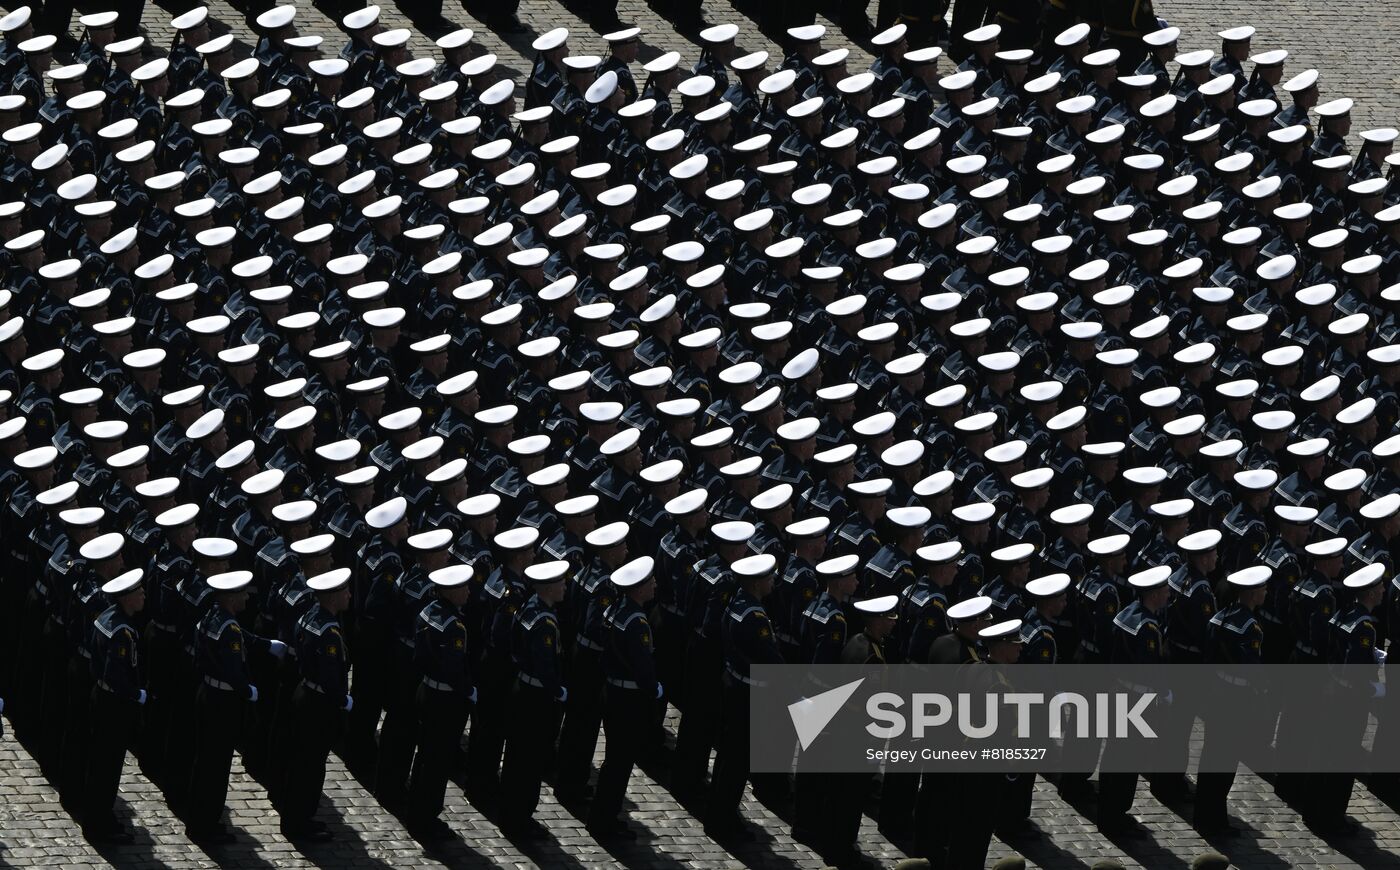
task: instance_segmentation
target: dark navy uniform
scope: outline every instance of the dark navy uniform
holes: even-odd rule
[[[1199,663],[1206,661],[1208,625],[1216,613],[1216,601],[1208,579],[1184,565],[1170,576],[1169,584],[1175,593],[1167,614],[1166,636],[1172,662]]]
[[[898,629],[904,640],[902,655],[905,661],[912,663],[928,663],[933,643],[950,631],[947,619],[948,598],[945,591],[930,584],[925,580],[920,580],[902,590]]]
[[[197,689],[198,735],[185,816],[187,828],[200,835],[216,831],[227,793],[233,752],[240,733],[246,705],[258,699],[258,687],[250,683],[249,652],[270,653],[269,641],[244,629],[237,618],[216,602],[199,623],[196,638],[196,665],[203,684]]]
[[[1112,644],[1109,663],[1133,665],[1159,664],[1168,661],[1161,615],[1147,610],[1140,601],[1134,601],[1121,610],[1113,619]],[[1138,777],[1136,773],[1113,772],[1100,775],[1099,816],[1101,820],[1119,818],[1131,808]]]
[[[502,824],[504,828],[517,830],[531,818],[538,803],[541,781],[550,767],[565,695],[562,682],[560,625],[553,608],[534,594],[516,614],[512,635],[512,653],[518,669],[517,680],[509,705],[511,730],[506,742],[502,774]]]
[[[1235,667],[1261,664],[1264,631],[1255,613],[1238,604],[1233,604],[1214,614],[1209,623],[1210,661],[1229,666],[1217,675],[1230,687],[1227,691],[1252,691],[1249,672]],[[1234,709],[1227,715],[1212,716],[1208,708],[1205,712],[1206,732],[1202,753],[1203,765],[1214,767],[1228,764],[1229,759],[1239,756],[1239,747],[1257,739],[1261,729],[1256,726],[1273,725],[1263,716],[1252,722],[1240,722]],[[1226,799],[1235,778],[1235,769],[1228,772],[1206,770],[1198,774],[1194,821],[1197,827],[1207,830],[1228,826]]]
[[[349,652],[340,620],[318,603],[312,605],[296,623],[294,645],[300,680],[293,696],[292,748],[284,758],[285,782],[281,811],[284,829],[295,833],[308,827],[315,813],[324,784],[326,762],[330,751],[343,727],[342,712],[350,709],[349,682]]]
[[[605,831],[616,823],[634,764],[651,750],[656,731],[654,724],[663,689],[657,678],[652,629],[646,613],[625,593],[605,613],[607,631],[603,661],[606,682],[604,724],[607,737],[607,751],[589,814],[589,826]]]
[[[418,691],[419,723],[419,747],[413,763],[409,788],[409,812],[415,824],[423,824],[438,817],[442,809],[447,782],[476,693],[473,677],[467,625],[460,610],[440,597],[426,606],[418,617],[414,638],[414,658],[422,677]]]
[[[82,794],[84,831],[94,835],[120,830],[113,810],[126,751],[139,723],[139,709],[147,700],[140,664],[138,634],[119,605],[114,604],[101,614],[93,624],[90,637],[93,691],[86,776]]]
[[[1288,600],[1288,618],[1296,643],[1290,660],[1297,663],[1312,664],[1321,663],[1329,653],[1330,637],[1330,622],[1338,606],[1336,594],[1328,580],[1320,575],[1312,574],[1301,579],[1290,592]]]
[[[1074,600],[1077,608],[1075,623],[1081,630],[1080,642],[1076,651],[1076,661],[1088,663],[1107,663],[1112,652],[1114,622],[1120,609],[1120,588],[1117,582],[1100,570],[1095,569],[1089,572],[1080,583]]]
[[[707,825],[723,825],[728,818],[737,817],[738,806],[748,777],[749,690],[756,684],[750,674],[751,665],[781,663],[781,656],[769,617],[762,605],[741,588],[730,599],[721,628],[722,643],[725,663],[724,722],[721,745],[716,759],[707,814]]]

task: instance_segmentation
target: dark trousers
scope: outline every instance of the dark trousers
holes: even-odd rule
[[[881,830],[897,833],[901,833],[912,830],[913,818],[920,779],[920,775],[915,772],[891,772],[887,771],[883,777],[879,805],[879,826]]]
[[[660,702],[641,691],[608,685],[605,691],[604,727],[606,731],[605,758],[587,820],[590,826],[608,827],[614,825],[621,810],[628,782],[637,759],[644,754],[654,732],[649,727],[655,708]]]
[[[967,33],[983,25],[988,17],[987,0],[954,0],[951,24],[951,48],[950,55],[954,61],[959,63],[969,55],[969,48],[963,36]]]
[[[587,784],[603,717],[603,694],[604,678],[601,663],[601,653],[578,645],[572,658],[568,680],[568,699],[565,705],[563,725],[559,737],[558,766],[558,784],[560,788],[581,788]]]
[[[1040,26],[1038,19],[1027,17],[1018,21],[1004,15],[997,15],[995,20],[1002,28],[1002,32],[997,43],[1007,49],[1034,48],[1038,39]]]
[[[298,716],[294,701],[296,691],[301,682],[300,671],[295,652],[289,648],[286,656],[278,663],[277,676],[273,689],[276,694],[275,713],[269,725],[268,742],[266,746],[267,758],[266,783],[273,806],[280,811],[287,781],[287,766],[291,761],[290,756],[296,749],[296,723]]]
[[[1198,827],[1207,827],[1222,826],[1228,823],[1227,797],[1236,777],[1236,772],[1215,772],[1203,771],[1198,774],[1193,819],[1193,824]]]
[[[649,0],[650,4],[654,10],[664,17],[681,26],[683,32],[686,27],[692,27],[700,18],[701,3],[697,0]]]
[[[695,792],[702,786],[709,764],[710,751],[715,747],[723,720],[721,710],[721,686],[723,662],[717,647],[706,639],[692,634],[686,657],[687,708],[680,720],[672,766],[672,790]]]
[[[478,685],[478,701],[472,715],[472,727],[468,736],[466,761],[468,789],[475,795],[492,798],[496,795],[507,728],[507,715],[509,696],[515,680],[515,668],[508,658],[497,654],[489,654],[483,664],[482,675]],[[450,763],[456,756],[455,752],[450,756],[443,756],[443,763]]]
[[[69,656],[67,678],[67,698],[64,706],[61,760],[58,787],[65,802],[74,803],[78,800],[85,783],[90,737],[88,731],[90,719],[89,710],[93,687],[89,659],[75,653]]]
[[[826,807],[825,802],[830,789],[828,783],[831,774],[803,771],[802,760],[799,755],[797,770],[793,779],[793,828],[804,837],[815,840],[822,840],[826,823],[825,811]]]
[[[856,38],[866,38],[870,32],[870,23],[866,12],[867,0],[840,0],[836,5],[841,25]]]
[[[1239,721],[1237,716],[1207,715],[1204,721],[1205,729],[1200,771],[1197,776],[1193,823],[1198,827],[1214,827],[1228,824],[1227,798],[1236,776],[1240,748],[1246,741],[1257,740],[1262,731],[1258,726],[1267,718],[1261,715],[1250,721]],[[1213,709],[1208,705],[1201,709]]]
[[[284,778],[283,792],[280,810],[284,827],[303,828],[311,821],[317,810],[324,785],[327,762],[331,747],[344,725],[341,710],[343,699],[335,699],[301,684],[293,691],[289,711],[288,733],[291,739],[290,750],[283,757],[282,769]]]
[[[1057,784],[1061,791],[1067,793],[1087,789],[1090,776],[1097,765],[1103,743],[1103,739],[1087,736],[1094,732],[1091,722],[1083,737],[1079,736],[1079,722],[1067,711],[1062,720],[1063,726],[1063,741],[1060,749],[1062,765],[1067,767],[1074,766],[1074,770],[1065,770],[1058,775]]]
[[[722,702],[722,727],[706,809],[706,823],[726,826],[737,822],[744,789],[749,777],[750,709],[749,685],[726,679]]]
[[[275,782],[278,778],[270,769],[270,751],[273,735],[273,726],[277,716],[279,699],[279,659],[270,655],[249,656],[248,663],[251,682],[260,688],[257,702],[250,702],[246,736],[241,748],[245,767],[253,775],[266,782]],[[255,621],[254,633],[261,637],[276,637],[276,628],[260,615]]]
[[[1138,773],[1112,772],[1101,772],[1099,779],[1098,810],[1097,822],[1111,824],[1119,820],[1131,811],[1139,777]]]
[[[353,681],[352,692],[355,702],[347,723],[346,747],[350,756],[371,770],[377,756],[376,735],[388,685],[388,664],[391,651],[382,634],[372,628],[365,632],[364,642],[353,649],[357,654],[353,664]]]
[[[183,814],[197,743],[197,687],[201,684],[191,657],[181,648],[177,661],[172,691],[165,700],[171,709],[167,744],[165,748],[166,774],[162,785],[168,802],[177,815]]]
[[[658,677],[664,686],[667,699],[679,710],[684,711],[686,702],[685,667],[686,646],[690,635],[681,615],[662,608],[660,624],[654,628],[656,644],[655,659]],[[660,712],[664,717],[665,705],[659,705]]]
[[[14,703],[17,699],[19,684],[25,668],[21,667],[25,621],[28,617],[29,597],[37,598],[37,590],[31,588],[35,578],[31,576],[27,554],[21,549],[26,542],[14,529],[6,528],[0,534],[0,554],[13,554],[18,550],[24,555],[19,559],[11,558],[10,570],[0,577],[0,667],[0,696],[11,700],[6,703]],[[37,625],[42,626],[42,614]]]
[[[1058,6],[1053,3],[1047,3],[1042,13],[1040,21],[1040,45],[1041,51],[1053,56],[1060,53],[1054,42],[1056,36],[1075,23],[1075,17],[1065,6]]]
[[[1331,826],[1344,823],[1356,778],[1354,773],[1320,773],[1306,777],[1304,787],[1303,816],[1306,823],[1316,826]],[[1356,734],[1353,745],[1328,747],[1333,756],[1357,765],[1351,770],[1359,770],[1364,762],[1364,752],[1361,744],[1368,722],[1368,698],[1365,689],[1339,692],[1324,699],[1328,702],[1333,718],[1346,725],[1349,733]]]
[[[948,846],[951,838],[954,813],[962,792],[960,780],[967,775],[958,773],[922,773],[914,810],[915,837],[914,854],[928,859],[932,868],[938,870],[946,866]]]
[[[1003,786],[1006,796],[996,821],[998,826],[1015,827],[1023,824],[1030,820],[1033,801],[1036,774],[1032,772],[1020,772],[1000,775],[1006,780]]]
[[[185,820],[188,827],[197,831],[205,831],[218,827],[225,806],[233,756],[243,725],[245,700],[233,692],[202,685],[196,692],[196,746],[186,798]]]
[[[13,683],[16,694],[12,701],[7,700],[7,712],[16,724],[20,736],[26,739],[40,727],[44,677],[45,669],[28,657],[17,654],[22,650],[35,650],[44,648],[44,636],[46,619],[44,603],[36,590],[31,589],[25,598],[21,623],[17,635],[19,643],[14,660],[15,669]]]
[[[118,824],[113,811],[127,750],[137,730],[140,714],[139,705],[94,686],[90,703],[91,714],[86,721],[88,746],[84,781],[81,787],[81,807],[79,814],[85,830],[100,833],[116,830]]]
[[[866,799],[868,795],[873,774],[859,773],[830,774],[832,787],[829,794],[828,817],[828,841],[833,849],[840,854],[854,849],[858,836]]]
[[[995,818],[990,808],[997,806],[1005,797],[1005,774],[999,773],[968,773],[960,777],[965,787],[957,801],[948,849],[946,866],[951,870],[966,868],[981,868],[986,866],[986,856],[994,830]]]
[[[401,805],[406,796],[417,734],[417,709],[416,688],[418,684],[409,649],[396,643],[395,656],[390,683],[385,696],[385,715],[380,734],[379,749],[375,779],[375,795],[384,806],[392,808]]]
[[[502,22],[507,16],[516,14],[519,4],[519,0],[503,0],[496,2],[487,3],[468,3],[468,11],[481,20],[489,24]]]
[[[148,625],[145,635],[146,643],[145,663],[149,696],[145,707],[139,745],[136,750],[147,775],[158,784],[166,780],[168,748],[172,724],[176,686],[175,680],[177,660],[181,654],[176,633]]]
[[[457,756],[463,731],[471,712],[471,701],[457,693],[435,690],[421,684],[416,694],[419,714],[418,750],[412,765],[409,786],[409,810],[412,821],[420,823],[437,818],[442,811],[451,762]]]
[[[58,770],[57,764],[62,747],[64,713],[67,702],[68,664],[68,649],[66,629],[51,618],[44,625],[42,640],[43,657],[39,665],[43,672],[42,695],[40,705],[39,729],[36,736],[37,759],[52,775],[57,776]]]
[[[526,824],[533,816],[538,804],[544,777],[552,765],[555,741],[558,734],[561,705],[547,690],[518,682],[507,704],[511,729],[505,745],[501,776],[501,818],[503,827],[518,827]]]

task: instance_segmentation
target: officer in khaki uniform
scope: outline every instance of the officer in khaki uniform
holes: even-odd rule
[[[1109,44],[1120,51],[1119,69],[1129,70],[1136,69],[1146,56],[1146,47],[1142,40],[1145,35],[1157,31],[1161,25],[1153,7],[1152,0],[1102,0],[1102,16],[1103,32]]]

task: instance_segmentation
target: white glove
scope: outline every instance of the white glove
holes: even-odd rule
[[[662,684],[658,680],[656,695],[656,699],[662,699],[664,692],[664,688]]]
[[[343,707],[343,711],[348,712],[353,709],[353,697],[347,694]]]
[[[288,649],[287,645],[283,642],[279,640],[274,639],[269,641],[269,650],[272,655],[279,659],[284,657]]]
[[[1378,664],[1384,665],[1388,654],[1385,650],[1374,648],[1375,661]]]
[[[567,701],[568,696],[568,692],[566,687],[561,686],[559,691],[559,695],[557,698],[558,701],[562,703]]]
[[[1386,697],[1386,687],[1384,683],[1378,681],[1370,683],[1373,690],[1372,698],[1379,699]]]
[[[259,700],[259,695],[257,687],[255,685],[249,684],[250,696],[250,701],[255,703]]]
[[[144,705],[146,702],[148,697],[147,690],[141,689],[139,692],[139,696],[137,700],[139,705]]]
[[[469,699],[472,703],[476,703],[478,696],[476,687],[473,687],[469,695]]]

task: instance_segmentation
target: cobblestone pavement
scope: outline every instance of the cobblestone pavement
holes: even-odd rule
[[[609,853],[585,832],[580,808],[559,806],[547,789],[538,814],[555,838],[524,853],[450,786],[445,817],[462,837],[444,849],[427,854],[334,757],[322,815],[339,836],[332,843],[300,850],[281,837],[264,790],[236,765],[230,796],[230,823],[242,832],[237,844],[209,855],[187,840],[156,789],[129,760],[121,788],[126,813],[138,833],[137,845],[99,852],[84,841],[28,753],[8,735],[0,741],[0,865],[86,867],[280,867],[363,868],[396,866],[626,868],[801,868],[822,866],[816,855],[790,838],[784,821],[751,799],[744,806],[767,836],[733,852],[706,838],[693,816],[652,777],[639,769],[630,783],[631,817],[645,832],[637,843]],[[1241,774],[1230,797],[1245,834],[1233,842],[1207,844],[1189,826],[1189,807],[1163,807],[1142,788],[1136,809],[1155,837],[1114,845],[1097,833],[1089,817],[1060,800],[1044,782],[1037,785],[1035,816],[1047,836],[1018,848],[1033,867],[1080,868],[1101,857],[1116,857],[1128,865],[1164,870],[1189,867],[1191,858],[1215,845],[1242,867],[1400,867],[1400,815],[1358,785],[1351,811],[1366,833],[1332,845],[1317,839],[1259,777]],[[1182,49],[1217,46],[1215,31],[1248,21],[1259,28],[1255,49],[1288,48],[1290,71],[1319,67],[1324,99],[1345,95],[1357,99],[1355,130],[1394,124],[1400,116],[1400,65],[1389,39],[1400,19],[1400,6],[1304,3],[1300,0],[1249,3],[1242,0],[1158,0],[1158,12],[1183,29]],[[455,24],[474,28],[479,50],[495,52],[511,75],[529,71],[533,35],[556,26],[569,27],[575,52],[602,51],[602,39],[557,0],[523,0],[519,15],[531,32],[506,39],[485,29],[454,0],[446,0],[443,13]],[[620,0],[618,15],[643,27],[643,62],[670,47],[692,62],[699,51],[641,0]],[[710,21],[732,18],[742,24],[741,46],[779,52],[726,2],[706,5]],[[904,854],[865,819],[860,844],[880,865],[891,866]],[[337,44],[341,38],[332,17],[303,4],[296,21],[303,33],[318,33]],[[169,13],[150,2],[143,22],[154,45],[170,45]],[[247,45],[254,39],[241,14],[225,0],[208,0],[212,10]],[[852,48],[851,69],[861,69],[870,56],[832,28],[827,43]],[[413,26],[402,10],[385,1],[384,19],[392,26]],[[994,840],[989,863],[1015,851]],[[409,47],[428,54],[432,43],[416,33]]]

